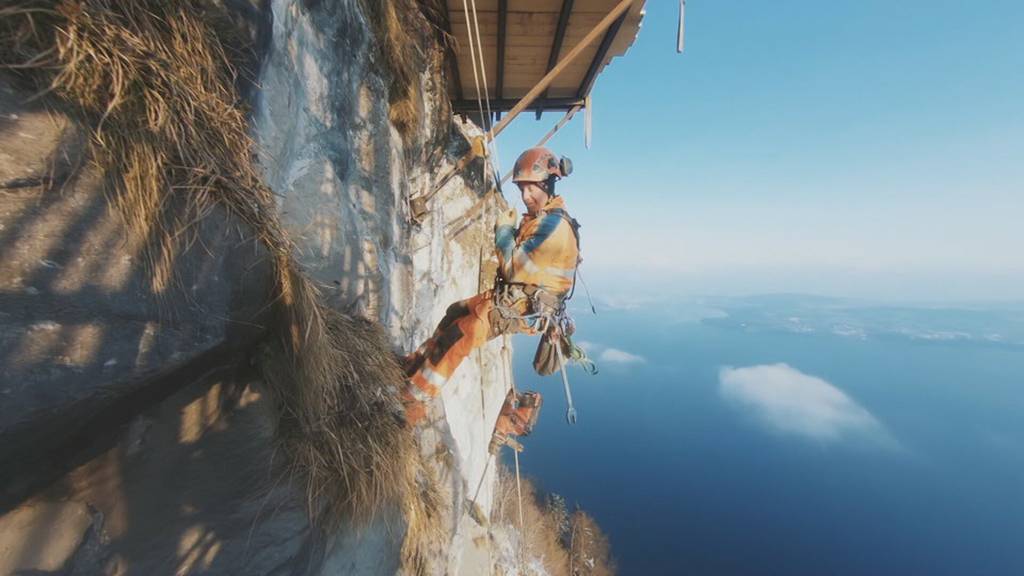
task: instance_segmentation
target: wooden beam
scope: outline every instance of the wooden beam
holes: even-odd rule
[[[626,13],[623,13],[611,26],[607,31],[595,55],[580,87],[577,93],[577,98],[585,98],[589,93],[592,88],[598,74],[614,39],[622,25],[626,17]]]
[[[562,48],[569,19],[574,4],[574,0],[563,0],[548,61],[546,72],[551,71],[558,62],[558,57]],[[543,111],[543,107],[539,107],[536,112],[537,119],[539,120]],[[541,96],[542,99],[547,97],[547,89]]]
[[[603,33],[604,33],[616,22],[620,23],[627,10],[636,0],[621,0],[617,6],[610,12],[550,71],[517,103],[501,121],[490,130],[487,136],[489,140],[493,140],[518,114],[528,107],[547,89],[557,76],[591,44]]]
[[[498,0],[498,20],[497,45],[496,90],[492,99],[501,100],[504,86],[504,67],[506,44],[506,31],[508,7],[508,0]]]
[[[567,110],[583,103],[582,99],[572,97],[570,98],[557,98],[535,99],[534,105],[554,110]],[[492,112],[508,111],[515,107],[521,100],[511,99],[491,99],[490,104]],[[476,100],[463,100],[453,101],[452,106],[453,110],[457,112],[469,112],[478,113]]]

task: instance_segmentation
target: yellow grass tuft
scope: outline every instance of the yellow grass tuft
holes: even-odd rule
[[[427,20],[429,16],[444,8],[437,0],[363,0],[364,11],[369,15],[372,27],[384,59],[383,65],[391,75],[389,90],[389,119],[403,137],[409,138],[418,131],[422,114],[422,92],[419,73],[427,57],[420,50],[421,42],[412,36],[420,27],[410,25],[407,19],[412,16]],[[439,51],[434,57],[440,57]]]
[[[418,456],[412,437],[395,420],[397,390],[404,380],[382,329],[368,321],[346,316],[324,306],[314,286],[299,270],[292,257],[292,246],[279,220],[272,191],[260,180],[243,107],[235,86],[235,70],[222,39],[231,37],[215,28],[215,4],[194,0],[27,0],[0,8],[0,66],[22,75],[78,115],[91,132],[90,158],[106,173],[107,194],[133,234],[146,239],[152,290],[159,295],[173,286],[174,257],[194,233],[194,224],[215,207],[222,207],[244,221],[266,249],[275,269],[274,317],[260,365],[278,417],[277,437],[289,474],[304,487],[312,520],[329,529],[344,521],[363,523],[388,506],[399,506],[408,522],[404,555],[414,565],[437,537],[438,497],[432,479]]]

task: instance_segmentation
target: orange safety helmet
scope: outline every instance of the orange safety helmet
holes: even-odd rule
[[[543,182],[552,177],[561,178],[569,175],[572,171],[572,162],[567,158],[558,158],[555,154],[545,147],[534,147],[523,152],[516,161],[513,172],[513,182]]]

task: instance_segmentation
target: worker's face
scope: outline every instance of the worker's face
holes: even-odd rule
[[[548,199],[548,195],[544,188],[539,184],[534,182],[518,182],[517,184],[521,192],[522,200],[526,207],[529,214],[535,216],[546,203]]]

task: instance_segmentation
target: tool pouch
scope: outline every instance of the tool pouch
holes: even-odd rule
[[[574,363],[590,375],[594,375],[598,373],[597,367],[583,349],[573,343],[570,337],[563,334],[552,336],[553,331],[549,330],[541,338],[537,348],[533,362],[534,369],[540,375],[544,376],[549,375],[559,370],[558,359],[555,349],[555,338],[561,344],[564,361]]]
[[[559,370],[559,363],[558,356],[554,347],[557,344],[562,346],[563,356],[568,358],[569,347],[565,337],[553,334],[551,329],[541,337],[537,347],[533,361],[533,367],[538,374],[544,376],[552,374]]]

